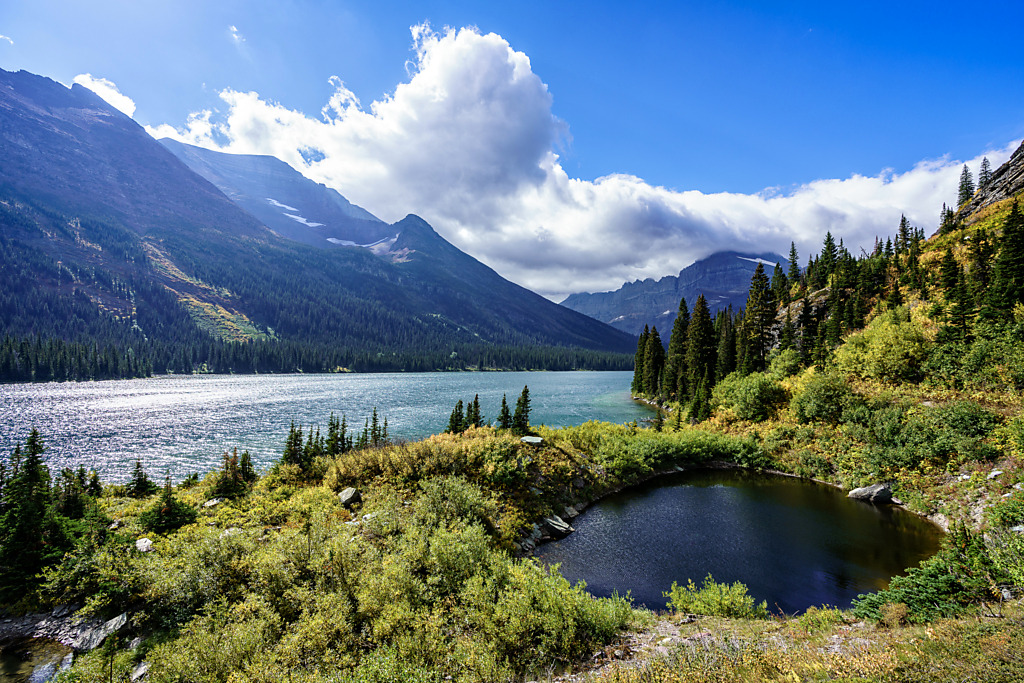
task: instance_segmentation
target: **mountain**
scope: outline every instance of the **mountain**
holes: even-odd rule
[[[501,367],[621,367],[635,342],[626,334],[553,303],[506,280],[451,245],[415,216],[389,227],[328,189],[305,180],[281,162],[264,158],[223,159],[210,177],[234,188],[235,201],[152,138],[141,127],[80,85],[71,88],[30,73],[0,71],[0,332],[0,380],[134,375],[167,371],[322,371],[340,367],[369,370],[436,369],[482,365]],[[260,195],[301,211],[294,214],[331,230],[298,242],[283,235],[282,221],[311,227],[281,214],[270,228],[243,205]],[[386,253],[343,243],[390,234]]]
[[[283,237],[319,247],[366,245],[376,244],[394,236],[390,226],[365,210],[352,204],[338,192],[306,178],[284,162],[269,156],[225,154],[166,139],[158,141],[192,170],[214,185],[232,201]]]
[[[1024,190],[1024,142],[1009,159],[992,173],[990,181],[978,189],[974,196],[959,210],[958,215],[965,217],[969,217],[986,207],[1017,195]]]
[[[613,292],[572,294],[563,301],[562,305],[607,323],[626,332],[639,335],[646,325],[656,326],[661,330],[670,330],[677,313],[680,299],[684,297],[691,310],[698,295],[704,294],[712,314],[729,306],[740,308],[745,305],[750,282],[758,262],[764,263],[769,278],[776,262],[788,270],[788,260],[774,253],[750,254],[729,251],[715,253],[686,267],[676,276],[666,276],[656,281],[651,278],[629,282]]]

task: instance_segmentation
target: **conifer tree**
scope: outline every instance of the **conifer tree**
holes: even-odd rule
[[[678,312],[670,335],[668,351],[666,356],[664,378],[662,389],[662,394],[668,399],[676,400],[686,394],[685,375],[685,362],[687,330],[690,318],[689,310],[684,297],[680,299]]]
[[[713,382],[717,341],[714,336],[714,330],[706,300],[701,293],[695,303],[688,331],[686,358],[686,365],[688,373],[688,384],[695,392],[699,382],[706,376]]]
[[[126,488],[126,493],[131,497],[141,498],[149,495],[155,492],[159,488],[148,477],[141,463],[141,459],[137,459],[133,471],[132,477]]]
[[[975,192],[973,177],[970,170],[965,163],[962,171],[959,183],[957,208],[963,207],[973,196]]]
[[[302,429],[297,427],[292,421],[284,449],[281,462],[285,464],[302,467],[304,459],[304,452],[302,436]]]
[[[828,277],[834,272],[838,256],[838,250],[831,232],[827,231],[825,236],[821,253],[818,260],[817,266],[820,271],[818,275],[823,286],[828,284]]]
[[[719,379],[725,377],[736,369],[736,334],[730,307],[720,312],[716,318],[718,333],[714,376]]]
[[[660,336],[656,327],[652,327],[649,334],[644,355],[644,367],[642,391],[646,395],[653,397],[659,396],[660,387],[659,383],[665,361],[665,353]]]
[[[978,179],[978,190],[984,187],[991,181],[992,173],[991,166],[987,157],[983,157],[980,167]]]
[[[519,397],[511,420],[513,434],[522,435],[528,434],[530,430],[529,415],[531,406],[530,402],[528,386],[524,386],[522,393]]]
[[[646,325],[638,340],[638,345],[634,360],[634,374],[631,386],[631,391],[635,396],[644,393],[644,385],[645,355],[650,332],[649,327]]]
[[[691,421],[697,423],[703,422],[709,418],[712,413],[710,401],[711,397],[711,380],[707,372],[704,377],[697,383],[697,387],[691,404],[690,411]]]
[[[959,280],[960,269],[952,253],[951,248],[947,248],[942,259],[940,269],[940,283],[948,301],[952,299]]]
[[[454,434],[461,434],[465,429],[465,421],[463,401],[459,398],[450,416],[446,432]]]
[[[1010,311],[1018,303],[1024,302],[1024,215],[1020,211],[1015,199],[1005,220],[998,253],[993,266],[992,282],[985,306],[988,318],[998,320],[1001,314]]]
[[[759,263],[752,277],[744,316],[743,341],[746,347],[741,372],[747,374],[765,369],[767,356],[773,342],[771,333],[775,318],[776,310],[774,298],[762,265]]]
[[[992,244],[988,237],[987,231],[980,227],[971,240],[969,247],[971,288],[975,298],[980,304],[991,283],[992,260],[994,253]]]
[[[794,284],[800,280],[800,271],[798,261],[798,256],[794,241],[791,242],[791,246],[789,254],[789,267],[788,278]]]
[[[512,417],[507,402],[507,398],[505,394],[503,394],[498,420],[498,426],[500,429],[509,430],[512,426]]]
[[[780,350],[786,350],[795,348],[795,332],[791,315],[791,309],[787,305],[785,320],[780,335],[780,340],[779,344]]]

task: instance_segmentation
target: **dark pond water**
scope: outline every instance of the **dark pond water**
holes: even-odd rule
[[[703,470],[667,476],[602,500],[572,522],[577,531],[563,540],[542,546],[536,554],[547,564],[561,563],[561,573],[571,581],[586,580],[588,591],[600,597],[630,591],[635,601],[655,610],[667,606],[662,594],[675,581],[684,586],[689,578],[699,585],[709,572],[719,582],[743,582],[757,601],[766,600],[771,609],[792,613],[825,604],[847,608],[858,594],[886,588],[889,578],[935,553],[943,532],[928,521],[894,507],[878,507],[849,499],[838,489],[789,477],[763,475],[736,470]]]
[[[70,649],[56,642],[43,639],[33,639],[10,644],[0,650],[0,683],[44,683],[54,677],[57,673],[71,666],[72,654]]]

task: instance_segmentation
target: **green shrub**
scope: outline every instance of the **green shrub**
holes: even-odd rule
[[[908,309],[900,307],[877,317],[863,330],[849,336],[844,344],[837,349],[834,355],[835,365],[842,373],[894,382],[919,380],[923,375],[923,366],[928,357],[929,350],[931,345],[920,326],[911,320]]]
[[[824,605],[820,607],[811,606],[797,620],[801,628],[808,633],[814,633],[822,631],[829,631],[834,627],[845,623],[843,611],[837,608]]]
[[[794,349],[785,349],[772,356],[767,373],[772,378],[776,380],[780,380],[797,374],[801,367],[800,353]]]
[[[157,533],[167,533],[195,521],[198,512],[190,505],[177,499],[174,495],[169,478],[159,499],[142,513],[139,518],[140,523],[145,529]]]
[[[741,419],[759,422],[770,418],[788,397],[784,388],[770,376],[764,373],[753,373],[744,377],[736,373],[732,373],[714,387],[712,397],[713,404],[732,409]]]
[[[748,594],[746,585],[740,582],[729,584],[720,584],[715,582],[709,573],[699,588],[689,579],[686,586],[679,586],[675,581],[668,592],[664,592],[663,596],[669,598],[668,607],[676,612],[733,618],[754,619],[763,619],[769,616],[766,601],[756,604],[753,597]]]
[[[803,423],[814,422],[823,422],[836,424],[841,421],[844,412],[858,401],[857,396],[843,377],[834,373],[819,373],[810,378],[802,390],[791,399],[790,406],[799,422]]]

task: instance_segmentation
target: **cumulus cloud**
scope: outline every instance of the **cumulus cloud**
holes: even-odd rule
[[[673,274],[696,259],[724,249],[787,251],[792,240],[804,256],[819,249],[827,229],[853,250],[873,245],[875,236],[893,235],[902,213],[926,231],[935,228],[942,203],[955,198],[962,160],[925,160],[903,173],[887,169],[875,175],[813,181],[786,192],[767,190],[758,194],[682,192],[652,185],[633,175],[618,174],[590,180],[569,177],[554,151],[568,135],[567,125],[551,114],[552,97],[524,54],[513,49],[503,37],[469,28],[436,32],[423,24],[412,29],[415,58],[408,64],[409,78],[387,96],[364,107],[339,77],[330,79],[334,92],[316,118],[247,92],[221,91],[225,112],[194,112],[183,127],[159,126],[150,133],[221,151],[275,155],[312,179],[335,188],[353,202],[392,222],[413,211],[429,221],[443,236],[513,280],[557,300],[569,292],[612,290],[628,280]],[[985,152],[995,167],[1009,157],[1013,145]],[[981,157],[967,161],[976,170]]]
[[[132,99],[121,93],[114,83],[104,78],[98,78],[87,73],[74,76],[73,82],[81,85],[91,90],[109,104],[131,118],[136,110],[136,104]]]
[[[227,28],[234,43],[240,44],[245,42],[245,38],[238,29],[235,25],[231,25]]]
[[[5,35],[0,35],[0,40],[6,41],[10,44],[13,45],[14,43],[13,39]]]

